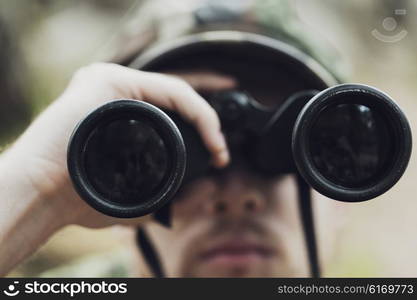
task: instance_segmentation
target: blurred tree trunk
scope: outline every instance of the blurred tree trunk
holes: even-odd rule
[[[24,79],[25,75],[24,66],[16,41],[10,33],[5,23],[0,18],[0,145],[11,141],[23,128],[29,121],[30,117],[30,113],[25,90],[25,84]]]

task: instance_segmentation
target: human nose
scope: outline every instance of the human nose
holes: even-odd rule
[[[213,200],[207,205],[209,214],[217,216],[230,216],[239,217],[251,214],[259,213],[265,210],[266,202],[265,196],[261,192],[254,183],[250,182],[248,179],[241,176],[229,176],[220,186]]]

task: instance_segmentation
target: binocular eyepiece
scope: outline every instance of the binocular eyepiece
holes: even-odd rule
[[[355,84],[342,84],[320,91],[310,91],[298,92],[290,97],[277,109],[266,108],[242,91],[225,91],[217,93],[207,100],[218,113],[233,161],[235,152],[246,161],[253,171],[266,176],[274,176],[285,173],[299,172],[312,187],[324,195],[337,200],[354,202],[368,200],[378,196],[390,189],[399,179],[406,169],[411,153],[411,131],[407,120],[400,108],[389,96],[372,87]],[[134,100],[117,100],[105,104],[87,115],[75,128],[68,147],[68,167],[71,179],[79,195],[95,209],[105,214],[116,217],[137,217],[157,211],[174,197],[179,187],[208,172],[210,168],[210,156],[195,128],[174,112],[164,111],[146,102]]]

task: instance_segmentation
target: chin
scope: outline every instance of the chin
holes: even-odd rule
[[[277,264],[271,264],[263,263],[261,264],[247,264],[221,265],[216,264],[210,265],[201,265],[197,266],[185,274],[184,273],[185,277],[212,278],[250,278],[275,277],[286,276],[281,267],[277,266]],[[280,268],[282,272],[277,272]],[[282,275],[278,274],[281,273]]]
[[[243,268],[235,267],[237,268],[225,270],[215,270],[208,272],[200,272],[194,276],[192,277],[205,278],[248,278],[269,277],[274,277],[271,273],[267,272],[259,272],[258,270],[254,270]]]

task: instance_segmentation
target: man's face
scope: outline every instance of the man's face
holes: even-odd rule
[[[259,177],[243,168],[231,168],[214,176],[208,176],[191,183],[177,196],[172,206],[172,228],[166,228],[158,224],[149,224],[147,228],[161,261],[166,275],[170,277],[250,277],[309,276],[307,259],[298,207],[297,185],[293,174],[268,179]],[[256,100],[265,105],[271,105],[273,98],[277,103],[277,95],[283,94],[286,84],[278,86],[275,80],[249,80],[250,78],[238,78],[237,83],[244,83],[245,88]],[[195,79],[192,72],[187,75]],[[268,76],[265,78],[276,78],[276,76]],[[181,78],[185,75],[177,73]]]
[[[269,179],[262,179],[243,170],[230,170],[218,176],[202,178],[190,184],[175,201],[172,210],[173,226],[168,229],[156,224],[149,225],[148,229],[155,244],[167,276],[174,277],[267,277],[290,276],[308,276],[307,263],[298,212],[297,191],[294,177],[290,175]]]

